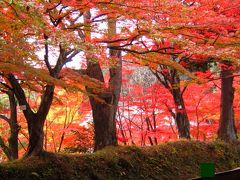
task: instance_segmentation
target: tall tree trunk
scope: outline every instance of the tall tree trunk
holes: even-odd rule
[[[172,90],[173,100],[174,98],[175,110],[176,110],[175,115],[175,121],[177,125],[178,132],[179,138],[185,138],[189,139],[190,137],[190,125],[188,117],[186,112],[185,105],[180,88],[177,88]]]
[[[7,158],[10,160],[18,159],[18,135],[20,128],[17,121],[17,106],[14,94],[10,89],[7,91],[3,91],[8,95],[10,107],[10,118],[7,117],[3,115],[0,115],[0,118],[3,119],[9,124],[10,128],[10,136],[8,139],[8,146],[7,146],[1,136],[0,139],[0,146],[5,154],[6,154]]]
[[[177,125],[178,133],[179,138],[185,138],[189,139],[191,138],[190,133],[190,125],[185,106],[185,103],[183,98],[183,94],[185,91],[186,87],[182,88],[181,90],[180,83],[180,77],[177,71],[177,70],[168,67],[163,65],[159,65],[160,69],[164,69],[168,68],[169,72],[155,72],[151,70],[158,80],[165,88],[169,90],[169,91],[172,95],[175,107],[175,112],[170,109],[172,108],[168,107],[168,108]]]
[[[28,124],[29,128],[29,142],[26,154],[26,156],[36,156],[40,154],[43,150],[44,134],[44,125],[46,118],[51,106],[54,94],[54,90],[55,86],[53,85],[47,85],[45,88],[44,94],[42,96],[41,102],[38,111],[32,116],[25,116],[28,122],[31,122]]]
[[[232,142],[237,140],[236,128],[235,127],[234,120],[233,101],[234,99],[233,76],[232,70],[223,67],[221,71],[221,100],[219,129],[218,130],[218,138],[224,141],[228,142]]]
[[[40,149],[41,142],[43,137],[40,135],[43,131],[40,126],[40,119],[39,117],[41,113],[42,115],[40,116],[45,116],[45,118],[46,112],[43,111],[48,111],[48,109],[44,109],[48,107],[49,107],[49,102],[51,105],[51,98],[53,97],[48,97],[50,101],[46,101],[46,97],[42,99],[39,109],[37,113],[34,113],[31,109],[29,104],[27,101],[25,93],[18,81],[13,74],[9,74],[7,77],[13,88],[13,91],[15,95],[18,100],[20,107],[22,107],[23,112],[27,122],[28,128],[29,138],[29,142],[27,150],[25,156],[38,155],[42,152],[42,146]],[[49,86],[48,88],[47,86],[45,91],[49,91]],[[46,107],[45,107],[44,103],[46,103]],[[45,99],[44,101],[43,103],[43,99]]]
[[[104,89],[101,93],[94,94],[99,98],[103,99],[106,102],[104,103],[93,97],[89,95],[93,116],[94,127],[95,137],[95,151],[103,148],[110,145],[117,146],[116,125],[116,113],[120,94],[121,86],[121,61],[119,60],[118,64],[114,68],[110,68],[110,73],[109,88]],[[88,76],[96,79],[103,82],[103,78],[102,71],[100,67],[99,63],[93,63],[89,61],[87,71]],[[89,93],[93,93],[94,90],[87,88]],[[120,59],[120,55],[116,57]]]
[[[27,157],[40,155],[43,149],[44,135],[44,130],[43,132],[44,125],[46,118],[51,106],[54,95],[54,91],[55,85],[51,84],[47,84],[43,90],[43,92],[40,104],[38,109],[36,113],[32,110],[28,102],[24,91],[19,82],[13,74],[9,74],[8,73],[7,78],[11,84],[14,93],[18,101],[20,106],[22,106],[24,115],[26,119],[28,127],[29,138],[29,142],[26,154],[24,155]],[[56,64],[54,68],[51,67],[48,60],[48,45],[46,42],[45,47],[45,52],[46,50],[45,58],[45,62],[47,66],[50,76],[57,79],[60,72],[64,65],[65,64],[71,60],[78,52],[79,51],[71,51],[70,49],[71,55],[70,56],[68,51],[67,53],[60,45],[60,50],[59,57]]]
[[[101,102],[97,99],[92,96],[89,96],[90,102],[92,109],[93,119],[94,125],[94,129],[95,135],[94,133],[95,140],[94,151],[98,150],[110,145],[117,146],[116,125],[116,116],[117,108],[121,90],[122,74],[122,65],[121,52],[118,50],[111,49],[111,46],[115,46],[117,44],[111,43],[108,44],[109,50],[109,56],[110,66],[109,68],[110,78],[108,83],[109,87],[104,89],[99,93],[94,93],[94,89],[87,88],[88,92],[95,95],[99,98],[104,99],[105,103]],[[97,80],[101,82],[104,82],[103,72],[100,66],[99,62],[95,62],[91,59],[91,55],[86,52],[87,64],[87,74],[88,76]],[[109,17],[108,22],[108,29],[109,41],[116,35],[116,20]],[[91,30],[90,25],[85,28],[85,39],[87,36],[89,40],[91,36]],[[84,19],[86,24],[90,22],[91,15],[89,11],[85,13]]]
[[[9,126],[10,124],[10,136],[8,140],[9,144],[9,150],[11,155],[11,159],[18,159],[18,135],[20,128],[17,121],[17,106],[14,94],[11,89],[7,93],[9,98],[11,114],[10,117]]]
[[[49,111],[50,107],[52,103],[54,92],[54,85],[46,85],[37,113],[34,113],[31,109],[29,104],[28,103],[24,92],[17,80],[12,73],[8,75],[8,80],[10,81],[13,88],[14,93],[16,96],[19,102],[20,106],[22,106],[24,115],[27,121],[29,136],[29,142],[26,154],[24,155],[29,156],[34,156],[38,155],[42,152],[43,148],[44,134],[43,130],[46,117]]]

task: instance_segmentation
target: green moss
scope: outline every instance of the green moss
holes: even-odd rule
[[[197,141],[187,141],[182,141],[164,143],[157,146],[140,148],[135,146],[127,147],[109,147],[93,154],[77,155],[56,154],[54,153],[45,152],[39,157],[34,157],[0,164],[0,179],[49,179],[53,180],[70,179],[84,179],[135,179],[139,180],[144,179],[186,179],[200,175],[199,174],[200,164],[206,162],[214,162],[216,166],[216,171],[221,171],[235,168],[240,166],[240,143],[232,144],[228,144],[221,142],[210,142],[206,143]]]

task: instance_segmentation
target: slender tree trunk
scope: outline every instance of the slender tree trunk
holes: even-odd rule
[[[177,126],[179,138],[185,138],[190,139],[190,125],[188,117],[186,112],[185,105],[180,88],[175,88],[177,89],[173,89],[172,92],[173,97],[176,111],[175,114],[175,119]]]
[[[8,92],[8,93],[10,105],[11,112],[9,124],[10,126],[10,136],[8,140],[9,144],[9,150],[11,155],[11,159],[18,159],[18,135],[20,128],[17,121],[17,106],[14,94],[10,89]]]
[[[234,98],[233,78],[233,74],[231,70],[228,68],[222,68],[221,73],[221,98],[220,117],[220,122],[218,132],[218,138],[224,141],[228,142],[232,142],[237,140],[236,130],[234,122],[233,100]]]
[[[9,150],[9,148],[6,144],[1,136],[0,137],[0,145],[1,149],[9,160],[13,159],[11,158],[11,154]]]
[[[158,145],[158,143],[156,135],[156,127],[157,129],[156,122],[156,118],[155,109],[152,113],[153,123],[153,129],[152,129],[154,133],[155,133],[154,138],[155,145]]]
[[[8,146],[7,146],[1,136],[0,139],[0,146],[5,154],[6,154],[7,158],[10,160],[18,159],[18,135],[20,127],[19,126],[17,120],[17,110],[16,108],[17,106],[14,94],[11,89],[7,91],[3,91],[8,95],[10,107],[10,118],[7,117],[3,115],[0,115],[0,118],[4,119],[9,125],[10,127],[10,136],[8,139]]]
[[[65,131],[64,130],[61,136],[59,146],[57,152],[60,152],[61,150],[65,135]],[[65,124],[67,124],[68,114],[67,109],[65,111],[65,118],[64,122],[63,129],[65,129],[67,125]],[[66,108],[68,107],[64,107]]]
[[[125,144],[123,145],[127,145],[126,135],[126,131],[124,131],[123,124],[122,123],[121,116],[118,108],[117,112],[118,112],[119,121],[116,122],[118,122],[119,130],[121,134],[123,139],[124,139],[123,143]]]
[[[147,133],[150,133],[148,132],[153,131],[152,126],[151,128],[151,123],[149,117],[146,117],[145,119],[147,126]],[[148,135],[149,142],[152,147],[154,144],[151,136]]]
[[[160,65],[161,70],[162,69],[166,68],[170,69],[168,73],[161,73],[155,72],[152,70],[153,73],[159,81],[165,88],[169,90],[169,91],[172,95],[174,101],[175,109],[176,112],[172,111],[171,108],[168,107],[169,111],[174,119],[177,125],[178,133],[179,138],[185,138],[190,139],[190,125],[186,110],[184,101],[183,96],[183,94],[186,88],[181,89],[180,84],[180,77],[177,71],[177,70],[172,69],[167,67],[167,66]]]

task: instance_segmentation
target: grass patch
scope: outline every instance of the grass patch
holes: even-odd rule
[[[31,180],[35,179],[40,180],[54,179],[59,180],[72,180],[76,179],[87,180],[92,179],[96,180],[119,179],[134,179],[138,180],[143,179],[186,179],[198,176],[200,172],[200,163],[212,162],[215,163],[216,170],[217,172],[232,169],[240,166],[240,143],[230,144],[219,142],[213,142],[183,141],[177,141],[162,144],[157,146],[139,148],[134,146],[130,147],[110,147],[92,154],[78,155],[55,154],[55,153],[44,152],[40,157],[34,157],[27,159],[19,160],[0,164],[0,179],[18,179]]]

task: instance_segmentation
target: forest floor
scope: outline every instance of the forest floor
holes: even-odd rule
[[[145,147],[141,148],[133,146],[128,146],[110,147],[92,154],[85,154],[81,155],[77,154],[72,155],[64,154],[58,154],[45,152],[39,157],[35,157],[3,163],[0,164],[0,179],[13,180],[11,179],[31,180],[35,179],[54,180],[66,180],[77,179],[81,180],[90,179],[96,180],[101,179],[105,180],[110,179],[134,179],[138,180],[155,179],[187,179],[199,176],[200,166],[201,163],[215,163],[216,172],[233,169],[240,166],[240,143],[228,144],[221,142],[209,142],[187,141],[178,141],[174,142],[163,143],[157,146]]]

